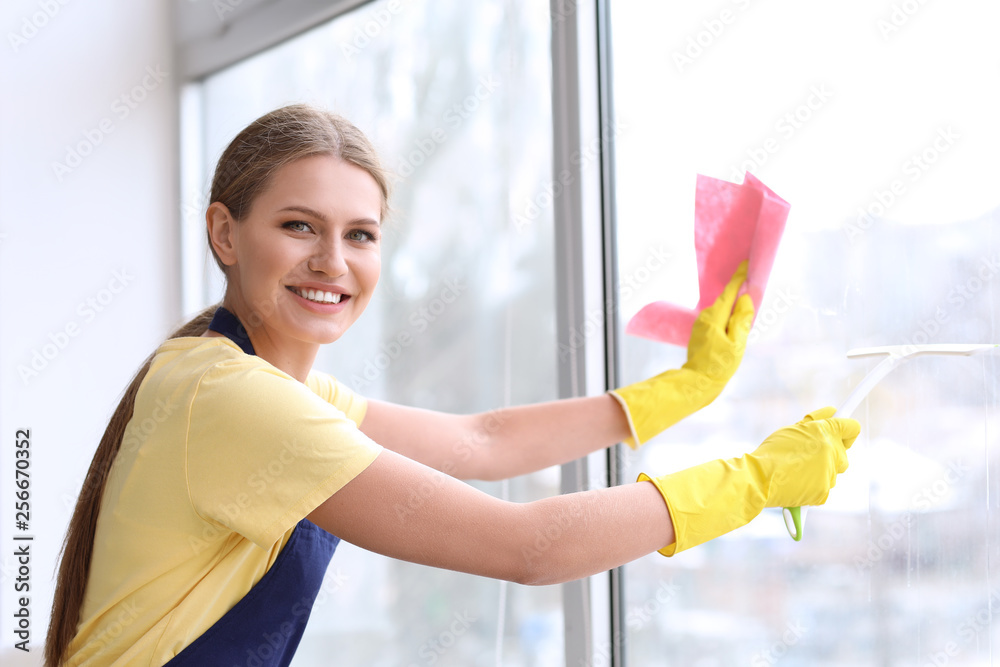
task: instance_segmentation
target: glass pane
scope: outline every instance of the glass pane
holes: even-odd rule
[[[465,413],[556,398],[553,238],[551,207],[519,222],[524,203],[533,198],[551,175],[549,16],[546,1],[428,2],[374,2],[208,79],[203,86],[206,170],[240,128],[260,114],[288,102],[307,101],[329,108],[352,120],[371,137],[397,178],[391,203],[395,213],[385,227],[381,284],[364,317],[340,340],[323,351],[317,364],[366,396],[437,410]],[[530,588],[393,561],[341,544],[294,664],[328,665],[331,656],[344,665],[505,665],[556,664],[562,660],[562,613],[559,587]],[[488,492],[522,502],[558,493],[558,468],[502,483],[475,484]],[[207,298],[218,299],[222,288],[216,284]]]
[[[719,400],[629,456],[628,481],[642,471],[655,475],[752,450],[770,433],[822,405],[838,405],[878,360],[846,358],[847,350],[866,346],[996,342],[1000,264],[997,150],[1000,146],[998,3],[846,2],[830,5],[785,0],[759,4],[738,0],[713,7],[696,3],[613,3],[615,111],[620,120],[616,158],[622,321],[657,299],[693,307],[699,299],[693,236],[695,174],[739,182],[749,170],[791,204],[791,213],[742,367]],[[790,540],[778,510],[768,510],[746,527],[669,559],[655,554],[626,567],[626,619],[629,664],[738,665],[993,665],[998,551],[998,356],[989,353],[972,357],[917,357],[887,377],[855,414],[863,429],[827,505],[809,512],[803,542]],[[623,336],[623,378],[631,382],[685,362],[685,349]]]

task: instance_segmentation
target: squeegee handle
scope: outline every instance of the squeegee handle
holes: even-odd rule
[[[854,389],[833,416],[838,417],[850,417],[854,411],[864,400],[877,383],[908,358],[904,356],[889,356],[872,369]],[[802,539],[804,528],[805,513],[801,507],[784,507],[783,514],[786,526],[792,538],[798,542]]]

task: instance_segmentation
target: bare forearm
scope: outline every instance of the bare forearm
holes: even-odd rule
[[[664,547],[674,540],[673,528],[663,498],[649,481],[611,488],[557,496],[525,504],[498,500],[464,483],[386,450],[366,469],[309,515],[311,521],[349,542],[386,555],[423,564],[534,585],[553,584],[588,576],[620,565]]]
[[[621,441],[629,434],[627,420],[619,404],[610,395],[567,399],[531,405],[506,408],[475,416],[479,421],[477,432],[484,434],[457,476],[469,479],[495,480],[508,478],[571,461]]]
[[[627,420],[619,404],[609,394],[506,408],[473,415],[454,415],[371,400],[361,429],[377,442],[407,457],[458,478],[491,480],[504,479],[570,461],[621,441],[629,434]]]
[[[538,585],[561,583],[608,570],[665,547],[674,541],[674,532],[667,508],[660,494],[651,483],[642,482],[615,487],[548,498],[523,506],[533,517],[529,522],[529,534],[520,538],[529,542],[521,548],[527,571],[523,583]]]

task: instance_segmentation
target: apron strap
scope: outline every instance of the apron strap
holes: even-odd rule
[[[249,337],[248,332],[236,316],[224,307],[220,306],[214,313],[213,318],[208,327],[211,330],[226,336],[240,347],[243,351],[249,355],[255,355],[254,349]]]

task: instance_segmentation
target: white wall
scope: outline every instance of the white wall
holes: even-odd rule
[[[6,0],[0,10],[0,246],[0,599],[0,665],[39,665],[51,600],[55,561],[78,489],[109,415],[133,372],[180,318],[177,237],[176,79],[173,75],[169,5],[166,1],[90,0]],[[13,615],[17,609],[15,535],[34,535],[30,548],[30,654],[15,650]],[[31,517],[28,532],[14,528],[15,431],[30,428]]]

